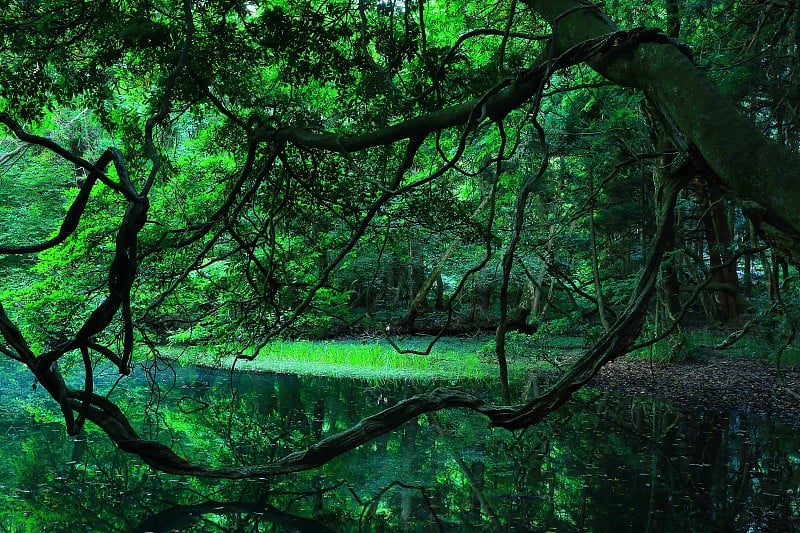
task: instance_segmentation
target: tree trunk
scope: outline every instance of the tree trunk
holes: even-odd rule
[[[591,246],[591,256],[592,270],[599,317],[604,331],[608,332],[612,326],[607,316],[604,297],[602,291],[601,277],[600,277],[596,230],[594,222],[594,201],[593,201],[589,208],[589,223]],[[589,176],[589,196],[594,199],[594,184],[593,175],[590,169]]]
[[[617,84],[641,89],[674,127],[691,141],[710,168],[734,194],[741,198],[744,206],[769,244],[790,261],[800,264],[800,181],[797,177],[800,166],[800,157],[762,133],[721,95],[705,73],[675,45],[647,41],[627,50],[618,50],[587,63],[598,72]],[[555,54],[560,54],[583,42],[612,34],[619,30],[602,11],[575,0],[522,0],[553,26]]]
[[[663,299],[663,307],[668,322],[672,321],[678,317],[681,311],[680,290],[680,285],[674,257],[670,257],[662,264],[660,280],[660,288]],[[667,0],[666,4],[667,18],[667,35],[672,38],[677,39],[680,33],[680,17],[679,8],[676,0]],[[666,137],[666,132],[660,129],[657,124],[650,124],[653,137],[657,139],[656,143],[656,150],[666,153],[675,149]],[[655,190],[658,191],[665,182],[667,178],[665,171],[673,161],[668,157],[662,157],[654,169],[654,177]],[[671,241],[667,243],[667,253],[673,252],[676,248],[676,241],[677,235],[673,235]],[[683,337],[682,325],[678,323],[675,329],[675,337]],[[659,198],[655,197],[653,202],[658,202]],[[660,206],[656,205],[657,212]]]
[[[713,281],[729,287],[729,289],[716,292],[717,314],[716,318],[724,322],[731,321],[744,311],[744,306],[739,303],[743,300],[737,293],[739,284],[735,261],[731,261],[732,235],[728,225],[727,214],[728,207],[722,194],[712,186],[707,196],[709,204],[704,214],[702,222],[704,226]]]
[[[420,312],[428,308],[428,296],[435,283],[438,282],[440,289],[436,293],[436,308],[441,310],[444,306],[443,299],[443,291],[441,275],[441,267],[449,258],[452,254],[460,245],[460,239],[456,239],[448,248],[427,277],[417,288],[417,280],[415,276],[414,282],[416,291],[410,304],[409,309],[406,315],[398,324],[402,327],[413,331],[414,323]]]

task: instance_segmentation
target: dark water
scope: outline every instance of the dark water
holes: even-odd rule
[[[314,471],[275,478],[235,482],[182,478],[153,472],[135,459],[113,449],[103,435],[90,429],[79,439],[68,438],[50,401],[10,364],[0,364],[0,531],[396,531],[800,531],[800,439],[798,428],[730,414],[686,413],[647,398],[623,398],[590,391],[540,425],[516,433],[488,429],[483,419],[465,411],[447,411],[417,420]],[[113,389],[112,398],[140,415],[136,423],[141,433],[173,444],[182,455],[218,464],[251,464],[273,460],[337,431],[421,389],[411,382],[392,385],[288,376],[216,373],[205,369],[182,369],[174,376],[168,368],[139,377],[135,388],[127,381]],[[164,398],[148,403],[152,391]],[[475,383],[473,392],[482,393],[483,386]]]

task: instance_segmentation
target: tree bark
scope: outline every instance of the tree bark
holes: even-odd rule
[[[613,52],[589,63],[599,74],[620,85],[641,89],[658,107],[666,119],[696,147],[704,160],[729,190],[739,197],[769,243],[790,261],[800,264],[800,157],[782,145],[764,135],[729,102],[720,93],[707,76],[675,44],[643,43],[628,50]],[[522,0],[537,12],[553,27],[555,54],[561,53],[580,43],[617,32],[618,28],[599,8],[574,0]]]

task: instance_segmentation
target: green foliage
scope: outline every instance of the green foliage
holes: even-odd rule
[[[400,356],[373,340],[377,330],[404,333],[483,332],[521,316],[521,329],[538,328],[532,335],[507,334],[512,376],[534,365],[555,363],[594,343],[627,305],[652,246],[664,178],[695,156],[688,143],[644,95],[612,85],[583,65],[560,70],[541,83],[541,97],[521,99],[501,121],[490,109],[475,105],[468,122],[462,110],[490,95],[512,93],[550,49],[541,36],[551,31],[521,3],[296,1],[153,1],[123,2],[55,0],[9,3],[0,14],[0,102],[4,122],[40,137],[25,146],[5,127],[0,136],[0,247],[34,245],[56,235],[101,154],[120,157],[104,168],[78,224],[63,243],[38,252],[0,255],[0,303],[36,355],[74,338],[91,317],[103,317],[101,330],[91,332],[93,362],[132,339],[200,364],[222,364],[262,346],[257,363],[237,362],[237,367],[288,372],[458,381],[476,375],[495,380],[495,345],[483,339],[484,349],[434,349],[430,356]],[[750,2],[687,2],[680,5],[681,38],[694,48],[699,65],[723,65],[711,73],[720,88],[771,135],[797,150],[796,8],[772,3],[763,14]],[[739,206],[717,200],[717,179],[708,171],[684,188],[657,298],[686,306],[693,321],[719,320],[721,290],[703,292],[693,303],[686,296],[711,273],[716,258],[759,243]],[[786,290],[781,308],[757,318],[747,350],[792,360],[798,353],[777,325],[799,323],[794,294]],[[243,463],[254,460],[268,414],[256,413],[230,422],[240,446],[220,459]],[[674,24],[661,3],[609,2],[610,15],[627,27]],[[703,354],[704,346],[682,333],[652,347],[657,358],[676,361]],[[753,307],[766,309],[770,257],[753,255]],[[223,440],[172,411],[168,416],[178,435],[195,437],[209,451]],[[58,360],[70,386],[85,387],[77,349]],[[136,234],[121,232],[126,216],[147,205],[147,219]],[[287,427],[287,446],[304,446],[313,440],[303,425]],[[579,498],[584,482],[577,478],[564,481],[566,498]],[[365,334],[370,341],[344,344],[307,342]],[[652,335],[670,327],[660,299]],[[16,333],[6,326],[2,350],[14,358]],[[105,318],[103,302],[124,301]],[[223,425],[226,412],[210,414],[211,425]],[[553,464],[566,461],[566,451],[553,449]],[[144,350],[136,352],[135,364],[150,364]],[[676,282],[666,287],[667,266]],[[721,205],[722,217],[708,216]]]
[[[169,94],[168,119],[152,130],[161,165],[157,185],[150,193],[149,222],[140,235],[140,270],[133,304],[143,332],[162,342],[213,344],[224,352],[228,343],[255,341],[278,329],[288,336],[322,338],[362,328],[381,328],[405,315],[423,280],[438,267],[441,279],[435,306],[448,306],[457,321],[494,328],[498,312],[498,253],[509,240],[520,186],[537,170],[539,146],[535,128],[523,116],[509,115],[505,130],[484,126],[471,134],[456,171],[385,201],[343,263],[327,271],[337,252],[352,239],[364,213],[379,196],[404,152],[398,145],[338,156],[289,147],[274,164],[262,151],[253,156],[254,174],[241,175],[249,150],[243,123],[270,132],[285,125],[346,134],[363,132],[484,93],[499,77],[519,70],[538,43],[486,32],[459,39],[468,29],[505,25],[508,7],[481,8],[453,3],[426,5],[424,11],[394,2],[354,6],[349,2],[280,2],[267,5],[210,2],[191,6],[193,26],[187,26],[182,3],[165,0],[156,4],[123,4],[101,17],[102,2],[87,2],[82,16],[61,34],[43,32],[58,16],[75,16],[71,3],[20,5],[4,14],[3,67],[8,82],[0,92],[3,109],[34,120],[29,128],[92,159],[110,144],[120,147],[138,185],[152,165],[145,137],[146,124]],[[512,269],[511,309],[552,285],[551,300],[561,311],[534,309],[550,337],[567,334],[560,322],[565,313],[590,314],[594,304],[573,294],[572,286],[593,294],[588,209],[591,205],[604,297],[613,310],[625,306],[653,226],[652,163],[637,156],[653,149],[642,96],[604,85],[599,77],[581,67],[558,72],[538,114],[552,148],[548,171],[533,187],[534,199],[526,209],[518,257],[530,270]],[[75,236],[59,248],[32,257],[0,259],[13,273],[3,288],[24,331],[41,347],[56,330],[72,331],[104,295],[103,280],[124,204],[108,190],[98,186]],[[12,166],[6,165],[0,185],[0,242],[9,246],[52,234],[75,193],[73,168],[46,150],[31,148]],[[731,52],[708,48],[712,29],[725,26],[719,6],[693,3],[682,8],[686,38],[708,62]],[[458,150],[463,132],[447,128],[419,150],[403,184],[424,180]],[[629,26],[666,24],[663,7],[610,3],[611,15]],[[717,80],[733,98],[744,99],[759,71],[745,60]],[[188,65],[166,84],[184,45],[189,46]],[[504,134],[508,145],[498,174],[496,160]],[[685,195],[679,208],[687,213],[700,205]],[[45,69],[27,50],[47,50]],[[727,41],[743,38],[747,25],[737,25]],[[591,336],[596,327],[582,324],[570,329]],[[494,252],[481,273],[472,272],[488,252]],[[520,28],[534,32],[540,28],[517,17]],[[36,322],[41,315],[51,317],[46,329]],[[194,239],[205,223],[215,229]],[[442,255],[453,245],[455,251],[440,265]],[[592,197],[586,187],[589,178],[597,191]],[[705,26],[694,24],[703,16],[712,16]],[[421,314],[431,313],[431,295]],[[3,153],[19,146],[6,141]]]

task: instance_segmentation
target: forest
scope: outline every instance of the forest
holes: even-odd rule
[[[0,351],[19,386],[46,395],[68,437],[99,430],[116,448],[162,473],[206,479],[260,479],[312,470],[417,421],[466,412],[508,436],[552,418],[609,363],[641,356],[668,369],[702,358],[741,353],[776,366],[778,386],[795,403],[800,392],[782,381],[783,369],[800,366],[798,268],[800,260],[800,79],[800,3],[794,1],[716,0],[591,1],[585,0],[313,0],[4,0],[0,14]],[[388,343],[399,353],[430,366],[439,344],[481,338],[468,346],[488,367],[493,393],[478,392],[456,379],[419,382],[410,395],[346,423],[339,419],[277,455],[217,460],[188,455],[138,422],[138,413],[167,400],[157,388],[133,402],[126,384],[135,374],[202,359],[203,364],[234,372],[270,361],[282,343],[307,342],[317,352],[324,343]],[[536,348],[557,343],[569,338],[569,355],[555,364]],[[0,410],[22,410],[8,391],[0,393]],[[543,368],[550,379],[542,386],[530,376]],[[465,364],[454,358],[445,364],[453,372]]]

